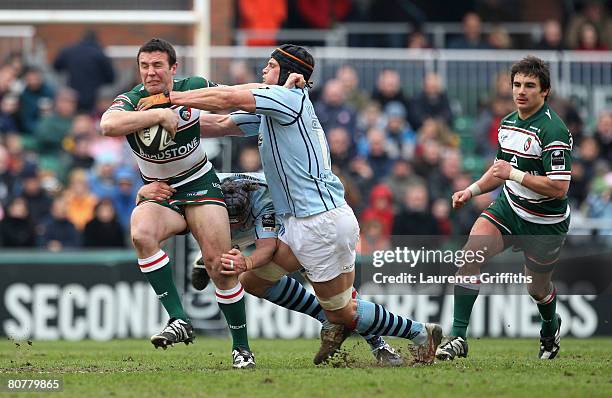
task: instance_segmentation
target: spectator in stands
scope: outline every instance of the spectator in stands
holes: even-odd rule
[[[142,184],[135,181],[136,179],[135,173],[127,169],[119,169],[116,174],[117,187],[112,197],[112,201],[118,220],[126,234],[129,230],[131,213],[135,206],[135,198],[138,190]]]
[[[345,19],[351,10],[352,5],[350,0],[295,0],[295,6],[296,8],[307,27],[315,29],[329,29],[336,23]]]
[[[557,51],[561,51],[565,49],[562,32],[561,26],[558,20],[554,19],[549,19],[544,23],[543,30],[543,35],[541,40],[536,47],[539,50]]]
[[[455,148],[459,146],[459,138],[442,119],[426,118],[417,133],[417,147],[421,146],[426,142],[432,140],[436,141],[444,147]]]
[[[340,82],[343,87],[345,95],[345,103],[358,112],[362,110],[369,102],[369,95],[359,88],[359,76],[354,68],[349,65],[342,65],[336,72],[336,79]]]
[[[356,155],[349,134],[345,128],[341,127],[337,127],[327,131],[327,137],[331,159],[332,164],[343,170],[348,170],[350,162]]]
[[[469,12],[463,16],[463,35],[450,40],[448,46],[451,49],[489,49],[490,47],[486,42],[482,40],[481,33],[481,20],[478,14],[473,12]]]
[[[112,197],[116,191],[117,186],[115,177],[117,169],[117,161],[112,154],[108,154],[104,155],[100,155],[95,161],[94,166],[88,173],[88,186],[90,187],[91,193],[99,199]]]
[[[402,206],[407,188],[412,185],[424,185],[425,181],[423,178],[415,174],[412,165],[408,160],[399,158],[401,159],[396,160],[393,166],[390,174],[384,181],[385,185],[389,187],[392,193],[394,209],[397,213]]]
[[[34,224],[25,199],[21,197],[15,197],[10,203],[7,208],[6,215],[0,222],[0,246],[12,248],[25,247],[36,247],[36,233]]]
[[[600,32],[599,32],[594,24],[589,22],[585,22],[580,28],[579,33],[579,42],[577,50],[588,51],[607,51],[608,47],[604,43],[601,38]]]
[[[382,224],[382,237],[389,237],[391,233],[393,226],[394,213],[393,210],[393,200],[392,193],[389,187],[384,184],[378,184],[370,191],[368,206],[361,215],[361,221],[372,220],[376,220]]]
[[[595,140],[597,141],[600,151],[600,158],[612,165],[612,111],[603,111],[598,114],[596,129],[594,133]]]
[[[586,183],[585,188],[588,188],[588,184],[595,176],[595,167],[600,154],[597,140],[593,137],[585,137],[580,144],[575,153],[574,163],[579,163],[583,170]]]
[[[416,135],[406,119],[406,112],[404,106],[397,102],[389,102],[385,108],[385,114],[387,117],[387,123],[385,131],[387,138],[387,152],[391,158],[396,159],[401,158],[408,159],[412,159],[414,155],[416,144]]]
[[[287,0],[238,0],[239,28],[252,30],[267,31],[270,35],[266,37],[249,37],[246,41],[246,45],[251,46],[271,46],[276,45],[276,33],[281,27],[287,16]],[[251,82],[255,80],[249,80],[246,82]]]
[[[73,90],[68,88],[64,88],[57,91],[55,98],[55,108],[53,113],[42,117],[34,129],[37,149],[42,168],[51,170],[57,173],[60,171],[60,166],[59,159],[63,149],[64,139],[70,132],[77,108],[77,93]]]
[[[373,128],[368,131],[367,136],[368,145],[367,164],[371,167],[373,174],[373,178],[375,181],[379,181],[386,177],[389,173],[393,163],[393,161],[388,152],[388,141],[385,132],[379,129]]]
[[[366,137],[367,131],[373,128],[384,128],[386,122],[378,102],[370,101],[358,115],[357,124],[357,133],[354,138],[358,149],[358,153],[363,154],[367,153],[367,141]]]
[[[431,47],[428,40],[426,36],[421,30],[416,30],[410,34],[408,38],[407,44],[407,48],[412,49],[426,49]]]
[[[83,236],[83,246],[89,248],[120,248],[125,247],[125,232],[118,220],[112,200],[107,198],[102,200],[95,206],[95,215],[93,219],[86,224]]]
[[[367,197],[369,194],[372,188],[377,182],[374,177],[374,172],[372,168],[365,157],[361,156],[357,156],[350,162],[349,177],[359,189],[360,197]],[[363,207],[363,203],[358,206],[358,211]]]
[[[507,30],[501,25],[496,25],[493,29],[488,35],[487,40],[489,47],[493,49],[504,50],[510,49],[513,47],[512,40]]]
[[[17,94],[20,90],[18,77],[20,72],[16,68],[9,64],[0,65],[0,99],[4,98],[5,95],[12,94]]]
[[[571,18],[566,32],[567,44],[568,47],[574,49],[580,47],[581,32],[582,28],[585,23],[590,23],[595,26],[600,35],[602,44],[608,48],[612,45],[612,19],[608,17],[605,6],[601,0],[587,0],[584,5],[582,11],[578,13],[574,13]]]
[[[371,255],[374,251],[383,250],[388,250],[391,246],[391,242],[388,235],[383,234],[383,225],[377,218],[362,218],[361,220],[360,237],[355,250],[362,256]]]
[[[429,210],[429,202],[426,185],[411,185],[406,191],[404,199],[404,208],[394,217],[392,234],[395,236],[408,235],[439,235],[438,221],[434,217]]]
[[[380,104],[381,108],[383,108],[390,102],[395,101],[401,103],[407,111],[408,107],[408,100],[404,95],[402,91],[400,74],[395,69],[383,69],[378,76],[376,87],[372,94],[372,99]]]
[[[416,173],[427,180],[435,171],[439,165],[442,148],[440,143],[436,140],[428,140],[419,144],[415,158],[413,162],[413,166]]]
[[[0,209],[7,204],[13,195],[15,182],[15,176],[11,173],[10,166],[10,156],[8,151],[0,142]]]
[[[60,251],[66,248],[75,248],[79,246],[81,241],[79,233],[73,224],[67,218],[67,205],[65,197],[61,195],[54,199],[51,209],[51,215],[44,221],[40,227],[39,246],[46,248],[51,251]]]
[[[356,129],[356,114],[354,110],[345,104],[347,94],[343,85],[338,79],[330,79],[325,84],[321,100],[315,103],[315,111],[324,130],[328,130],[335,127],[342,127],[354,135]]]
[[[70,222],[81,232],[84,228],[85,224],[93,218],[94,210],[98,200],[96,196],[91,193],[89,185],[86,171],[81,169],[75,169],[70,173],[68,185],[64,193],[66,205],[67,217]]]
[[[238,167],[238,171],[243,172],[262,172],[262,168],[261,161],[258,148],[255,146],[245,146],[241,151],[239,156]]]
[[[482,211],[490,205],[497,193],[493,192],[479,195],[475,197],[459,212],[453,212],[451,217],[452,225],[452,230],[455,235],[469,235],[471,229],[475,221],[479,216]],[[459,175],[453,182],[453,191],[461,190],[460,189],[473,181],[472,176],[466,173]]]
[[[443,198],[447,200],[451,197],[453,192],[452,188],[453,182],[462,173],[462,161],[460,152],[455,150],[447,150],[442,157],[440,164],[440,167],[430,174],[428,181],[429,185],[429,195],[432,200]]]
[[[48,194],[42,187],[40,176],[36,170],[31,170],[22,176],[22,185],[20,195],[26,202],[32,220],[39,222],[49,215],[52,202],[51,198]]]
[[[99,88],[104,85],[113,83],[115,76],[111,59],[105,54],[98,41],[95,31],[87,30],[79,42],[75,44],[62,49],[59,53],[53,64],[54,69],[59,72],[66,72],[68,76],[68,85],[78,93],[78,110],[86,112],[91,112],[94,107],[98,93]]]
[[[258,80],[254,72],[254,69],[250,67],[246,61],[241,59],[239,60],[233,60],[230,65],[229,69],[230,79],[230,83],[234,85],[243,84],[254,82]]]
[[[20,116],[21,132],[27,136],[32,137],[34,133],[36,125],[42,113],[49,111],[52,106],[54,96],[54,92],[50,85],[44,81],[43,73],[38,67],[30,66],[25,69],[24,78],[25,86],[20,96]]]
[[[92,138],[86,135],[77,135],[71,139],[71,149],[66,153],[62,163],[62,171],[58,176],[62,181],[66,181],[69,173],[75,169],[90,169],[94,166],[95,160],[91,155]]]
[[[361,213],[364,204],[362,198],[361,190],[357,183],[352,177],[349,172],[349,170],[343,170],[336,166],[337,165],[332,164],[332,170],[338,177],[342,183],[345,188],[345,198],[350,207],[354,210],[356,216],[358,219]]]
[[[13,94],[4,95],[0,101],[0,137],[5,134],[10,133],[16,134],[19,130],[18,123],[19,101],[17,96]]]
[[[612,219],[612,173],[610,170],[609,164],[601,164],[601,174],[594,182],[586,201],[587,205],[587,209],[586,213],[587,217],[599,219]],[[612,229],[604,229],[598,232],[601,235],[608,236],[612,235]]]
[[[416,130],[420,128],[424,120],[429,117],[438,118],[451,126],[453,117],[449,99],[443,89],[440,77],[438,74],[432,72],[426,74],[423,83],[422,91],[410,100],[409,107],[409,115],[408,119],[412,127]]]
[[[452,234],[452,223],[450,217],[450,204],[447,198],[439,198],[433,201],[432,207],[432,216],[436,219],[439,232],[440,236],[441,235],[447,236]]]

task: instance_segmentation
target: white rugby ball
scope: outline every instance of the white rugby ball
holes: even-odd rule
[[[145,128],[136,133],[136,140],[139,146],[144,153],[154,154],[159,152],[174,144],[175,144],[169,132],[159,124]]]

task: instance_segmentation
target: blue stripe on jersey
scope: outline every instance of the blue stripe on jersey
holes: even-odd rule
[[[287,198],[287,202],[293,206],[293,211],[295,214],[295,205],[292,198],[289,190],[287,174],[285,173],[284,169],[278,148],[275,132],[274,131],[272,117],[266,117],[266,121],[268,129],[269,138],[272,144],[271,147],[273,157],[277,173],[278,173],[279,179],[284,190]],[[284,183],[279,168],[279,163],[282,170],[284,177]]]
[[[252,94],[256,97],[258,97],[266,99],[276,103],[289,110],[296,114],[295,116],[299,115],[299,113],[294,110],[283,103],[271,97],[260,94]],[[290,117],[291,115],[292,114],[288,114],[280,110],[271,108],[257,108],[260,109],[268,109],[272,110],[289,115]]]
[[[316,179],[312,177],[311,166],[310,150],[304,136],[307,138],[311,148],[312,148],[313,154],[315,158],[317,170],[317,175],[320,175],[319,161],[312,141],[308,135],[302,118],[300,116],[298,123],[298,129],[303,140],[308,154],[309,168],[309,175],[312,180],[315,184],[320,198],[326,210],[326,211],[330,210],[326,203],[324,199],[318,183]]]

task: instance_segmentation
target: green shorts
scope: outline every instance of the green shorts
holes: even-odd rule
[[[214,170],[212,169],[201,177],[178,187],[170,199],[162,201],[147,199],[139,201],[137,205],[147,202],[152,202],[171,209],[183,216],[185,215],[185,206],[190,205],[217,205],[226,207],[222,190],[221,191],[220,182]]]
[[[505,195],[501,193],[498,197],[480,216],[495,225],[505,238],[505,243],[510,246],[523,251],[527,267],[535,272],[547,272],[551,271],[558,259],[569,228],[570,218],[555,224],[538,224],[526,221],[518,216],[511,207]]]

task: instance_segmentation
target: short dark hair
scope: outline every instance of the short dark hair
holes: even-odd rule
[[[150,53],[157,51],[167,53],[168,57],[169,66],[173,66],[177,61],[176,54],[174,47],[168,42],[162,39],[158,38],[153,38],[141,46],[138,52],[137,57],[137,64],[139,61],[139,57],[142,52]]]
[[[550,74],[549,65],[541,59],[534,56],[528,56],[512,65],[511,70],[511,83],[513,84],[515,75],[518,73],[528,76],[537,77],[540,83],[541,91],[549,90],[551,88],[550,79]],[[548,95],[544,98],[547,99]]]

